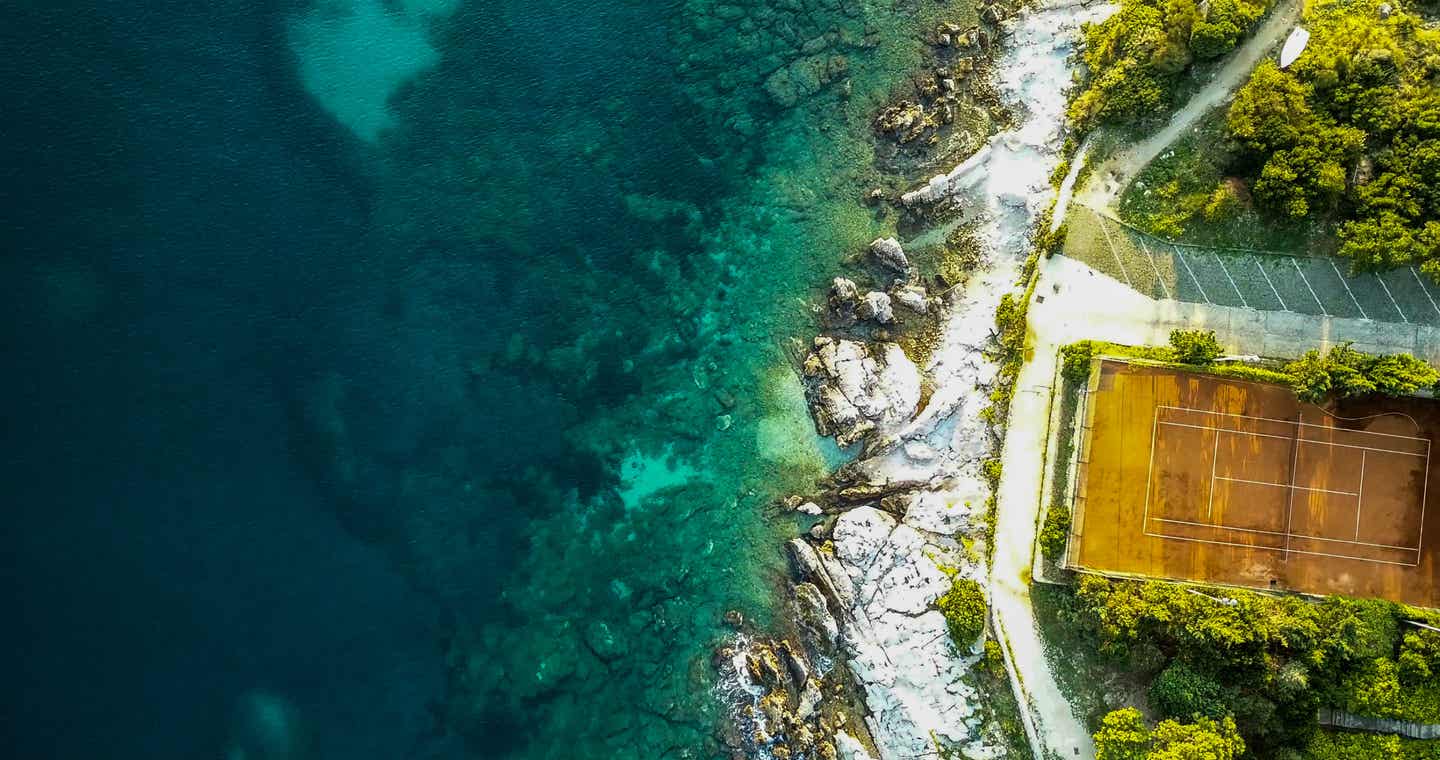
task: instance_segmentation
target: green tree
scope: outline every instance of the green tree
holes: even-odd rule
[[[1233,718],[1227,716],[1218,722],[1203,717],[1190,725],[1168,720],[1157,725],[1152,734],[1152,748],[1148,756],[1148,760],[1235,760],[1243,755],[1246,746],[1239,734]]]
[[[1196,670],[1184,662],[1176,661],[1164,670],[1150,686],[1149,695],[1151,703],[1163,715],[1170,718],[1193,719],[1198,716],[1221,719],[1230,713],[1224,688],[1211,677]]]
[[[1109,713],[1103,717],[1100,728],[1093,736],[1096,747],[1096,760],[1144,760],[1149,756],[1150,732],[1146,725],[1140,712],[1134,708],[1123,708]]]
[[[1427,630],[1419,630],[1405,633],[1397,661],[1401,683],[1409,687],[1418,686],[1430,680],[1435,672],[1440,670],[1440,633]]]
[[[937,606],[945,618],[952,638],[957,645],[966,649],[973,645],[984,631],[986,619],[987,605],[984,590],[974,579],[955,577],[952,582],[951,588],[937,600]]]
[[[1297,359],[1287,364],[1285,368],[1286,373],[1292,376],[1295,390],[1300,399],[1312,403],[1321,403],[1331,394],[1332,386],[1326,358],[1319,350],[1312,349]]]
[[[1176,330],[1170,332],[1169,342],[1174,352],[1176,360],[1184,364],[1199,365],[1210,364],[1224,352],[1213,330]]]
[[[1227,126],[1229,135],[1253,151],[1264,154],[1295,145],[1316,120],[1308,100],[1311,88],[1277,67],[1273,62],[1266,60],[1257,66],[1250,78],[1237,92],[1227,114]]]

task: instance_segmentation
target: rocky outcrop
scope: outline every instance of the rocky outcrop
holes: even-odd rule
[[[856,315],[861,319],[872,320],[882,325],[891,323],[894,319],[894,314],[890,296],[884,292],[870,291],[862,298],[856,309]]]
[[[927,533],[873,507],[863,506],[842,514],[835,523],[831,541],[822,545],[802,538],[787,543],[802,626],[818,638],[835,638],[858,688],[863,690],[869,713],[865,722],[880,758],[918,757],[934,751],[934,741],[965,749],[968,757],[993,757],[995,749],[980,739],[983,716],[978,693],[965,683],[965,675],[978,655],[959,651],[951,644],[945,620],[934,604],[952,582],[943,567],[964,567],[968,564],[957,541]],[[860,743],[836,733],[835,742],[841,756],[868,757]],[[908,503],[903,511],[933,509],[936,504]],[[823,603],[828,613],[817,612]]]
[[[834,760],[843,748],[862,758],[875,746],[865,722],[862,696],[848,669],[836,666],[843,658],[841,627],[830,610],[843,608],[812,583],[802,579],[812,572],[824,577],[826,561],[809,554],[796,568],[791,599],[795,632],[782,636],[761,636],[742,629],[732,642],[715,650],[712,661],[719,677],[721,694],[731,703],[737,721],[724,741],[738,756],[801,760]]]
[[[903,275],[909,271],[909,263],[901,245],[896,239],[892,238],[878,238],[869,245],[869,254],[882,266]]]
[[[917,286],[904,286],[893,289],[890,293],[891,299],[897,304],[917,314],[924,315],[930,313],[930,304],[925,288]]]
[[[920,397],[920,373],[916,365],[907,358],[897,343],[867,344],[855,341],[821,336],[815,339],[814,348],[803,362],[803,379],[807,400],[820,435],[833,436],[839,445],[847,447],[876,431],[887,434],[906,422],[915,413]]]

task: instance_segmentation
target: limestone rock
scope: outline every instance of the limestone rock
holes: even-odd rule
[[[796,578],[815,587],[837,610],[848,611],[855,605],[855,599],[853,585],[847,572],[831,554],[817,550],[805,540],[797,538],[787,542],[786,547],[792,570]]]
[[[807,400],[818,431],[821,435],[833,436],[841,447],[849,446],[877,429],[886,434],[896,429],[914,416],[920,397],[920,371],[896,343],[879,343],[872,346],[851,340],[819,337],[804,363],[804,382]]]
[[[909,271],[909,262],[899,242],[894,238],[879,238],[871,242],[869,249],[870,254],[883,266],[902,274]]]
[[[884,292],[872,291],[864,296],[856,310],[856,315],[862,319],[870,319],[881,324],[887,324],[893,321],[894,317],[890,296]]]
[[[890,296],[893,301],[903,307],[918,314],[929,314],[930,307],[925,288],[917,286],[904,286],[891,291]]]

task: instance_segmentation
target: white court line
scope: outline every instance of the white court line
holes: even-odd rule
[[[1282,551],[1282,548],[1259,545],[1191,538],[1157,533],[1151,533],[1147,531],[1144,535],[1166,539],[1208,544],[1220,545],[1268,551]],[[1299,549],[1287,548],[1284,552],[1339,559],[1345,559],[1357,561],[1392,565],[1404,567],[1417,567],[1420,562],[1410,563],[1398,562],[1345,555],[1308,551]]]
[[[1217,476],[1215,479],[1219,480],[1244,483],[1265,486],[1270,486],[1282,488],[1294,488],[1292,489],[1351,496],[1359,496],[1357,492],[1340,491],[1327,489],[1293,485],[1284,483],[1275,483],[1263,481],[1258,481],[1222,476]]]
[[[1295,269],[1311,294],[1313,298],[1321,310],[1323,315],[1330,316],[1326,309],[1303,272],[1299,267],[1295,258],[1291,258],[1290,260]]]
[[[1122,273],[1126,280],[1128,285],[1133,289],[1135,288],[1133,281],[1129,277],[1126,268],[1115,247],[1106,227],[1104,218],[1100,216],[1100,225],[1107,241],[1107,245],[1112,252],[1112,255],[1119,265]]]
[[[1256,265],[1272,291],[1274,295],[1284,311],[1290,311],[1275,287],[1272,280],[1268,276],[1260,262],[1260,258],[1255,260]]]
[[[1186,270],[1190,275],[1197,288],[1204,299],[1208,303],[1214,304],[1205,292],[1203,287],[1180,250],[1179,247],[1172,244],[1172,249],[1174,249],[1176,256],[1184,266]]]
[[[1385,433],[1370,433],[1374,435],[1426,442],[1425,454],[1236,430],[1158,420],[1159,410],[1164,409],[1294,424],[1297,435],[1303,427],[1331,427],[1332,431],[1346,429],[1303,422],[1303,414],[1296,420],[1285,420],[1167,405],[1156,405],[1152,418],[1152,443],[1147,482],[1145,514],[1142,530],[1143,535],[1166,539],[1283,552],[1287,561],[1290,553],[1409,567],[1417,567],[1423,557],[1423,535],[1432,443],[1429,439]],[[1285,533],[1233,527],[1214,523],[1200,523],[1156,517],[1157,522],[1181,524],[1250,533],[1285,536],[1285,544],[1282,548],[1170,535],[1149,532],[1149,510],[1152,499],[1154,463],[1159,424],[1203,430],[1211,430],[1217,433],[1213,450],[1208,513],[1213,517],[1213,490],[1216,479],[1274,487],[1288,487]],[[1358,541],[1359,529],[1362,518],[1363,484],[1368,451],[1421,457],[1425,458],[1425,473],[1422,479],[1421,513],[1416,547],[1406,547]],[[1221,432],[1291,441],[1295,444],[1289,485],[1276,483],[1218,476],[1215,469],[1218,461],[1218,439]],[[1296,490],[1321,492],[1355,496],[1357,500],[1355,540],[1338,539],[1293,533],[1293,499]],[[1362,450],[1362,462],[1359,490],[1350,492],[1295,485],[1300,442]],[[1296,539],[1417,553],[1414,564],[1293,548],[1292,539]]]
[[[1352,301],[1360,312],[1363,319],[1369,320],[1368,316],[1351,289],[1345,277],[1340,271],[1333,258],[1329,260],[1337,276],[1341,281]]]
[[[1212,449],[1212,471],[1210,481],[1207,488],[1208,494],[1207,517],[1213,516],[1213,499],[1215,487],[1216,472],[1218,464],[1218,443],[1220,439],[1218,431],[1214,437],[1214,443]]]
[[[1436,313],[1440,315],[1440,305],[1438,305],[1414,267],[1410,267],[1409,270],[1422,291],[1426,296]]]
[[[1152,426],[1152,439],[1150,455],[1149,467],[1147,471],[1147,485],[1144,518],[1148,523],[1148,516],[1151,498],[1151,492],[1153,489],[1153,477],[1156,442],[1158,435],[1158,415],[1159,411],[1158,408],[1153,411]]]
[[[1300,443],[1305,443],[1351,449],[1425,458],[1428,462],[1428,454],[1424,454],[1373,447],[1360,446],[1312,439],[1298,439],[1288,436],[1283,436],[1246,431],[1165,421],[1160,421],[1159,424],[1171,426],[1213,431],[1283,440],[1296,440]]]
[[[1213,523],[1205,523],[1158,517],[1152,519],[1158,522],[1178,524],[1199,527],[1215,528],[1225,530],[1279,536],[1288,536],[1301,539],[1347,544],[1351,544],[1375,548],[1389,549],[1405,551],[1419,551],[1419,547],[1411,547],[1329,538],[1305,534],[1289,533],[1237,527]]]
[[[1285,552],[1282,561],[1288,563],[1292,534],[1293,504],[1295,492],[1295,480],[1298,469],[1299,441],[1299,434],[1300,426],[1303,422],[1303,412],[1297,412],[1297,418],[1295,430],[1295,435],[1292,439],[1292,466],[1289,474],[1290,488],[1287,494]]]
[[[1392,304],[1403,321],[1401,322],[1410,323],[1404,312],[1396,300],[1385,282],[1378,272],[1374,276],[1377,281],[1381,285]]]
[[[1357,494],[1355,531],[1354,535],[1357,542],[1358,541],[1363,507],[1363,490],[1366,459],[1368,452],[1362,451],[1362,457],[1360,477]]]
[[[1418,437],[1364,430],[1354,430],[1300,421],[1223,412],[1216,410],[1209,410],[1167,405],[1157,405],[1156,408],[1241,418],[1260,421],[1274,422],[1309,427],[1322,428],[1347,432],[1396,438],[1431,443],[1429,438]]]
[[[1136,238],[1152,264],[1152,268],[1157,276],[1157,280],[1161,286],[1167,300],[1172,298],[1168,287],[1165,283],[1164,277],[1158,267],[1158,264],[1153,253],[1148,248],[1142,236]]]
[[[1242,302],[1242,307],[1249,309],[1248,301],[1238,287],[1235,281],[1228,271],[1223,261],[1217,252],[1212,249],[1212,254],[1216,259],[1227,279],[1230,283]]]

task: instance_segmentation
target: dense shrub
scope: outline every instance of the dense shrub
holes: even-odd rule
[[[1320,0],[1306,5],[1305,24],[1312,34],[1305,53],[1285,72],[1269,61],[1261,64],[1235,96],[1227,116],[1228,135],[1245,150],[1240,164],[1232,168],[1250,178],[1254,197],[1261,208],[1290,219],[1334,220],[1338,224],[1339,252],[1362,271],[1415,264],[1432,277],[1440,279],[1440,29],[1424,27],[1402,0]]]
[[[1336,346],[1323,354],[1317,350],[1311,350],[1286,366],[1298,396],[1305,401],[1317,403],[1331,397],[1346,398],[1370,395],[1397,396],[1411,395],[1423,389],[1434,387],[1440,379],[1440,371],[1421,360],[1407,354],[1373,355],[1356,350],[1347,343]]]
[[[1081,341],[1061,347],[1062,365],[1062,373],[1065,378],[1077,382],[1084,382],[1088,379],[1091,368],[1091,362],[1095,353],[1096,344],[1091,341]]]
[[[1149,692],[1150,703],[1165,717],[1191,719],[1201,716],[1219,720],[1231,713],[1226,691],[1214,678],[1198,671],[1186,663],[1177,661],[1161,672],[1151,685]]]
[[[1259,756],[1266,757],[1287,746],[1296,750],[1309,741],[1316,709],[1326,705],[1362,715],[1427,723],[1440,722],[1440,682],[1420,675],[1434,663],[1439,639],[1400,629],[1400,621],[1416,612],[1387,601],[1329,597],[1316,604],[1294,597],[1273,597],[1240,590],[1214,590],[1205,595],[1188,593],[1183,586],[1157,582],[1114,581],[1086,576],[1076,585],[1077,623],[1094,641],[1096,648],[1126,668],[1134,652],[1161,656],[1163,666],[1151,685],[1149,697],[1160,714],[1180,718],[1232,715]]]
[[[1183,364],[1198,365],[1208,365],[1223,354],[1223,349],[1219,343],[1214,332],[1210,330],[1173,330],[1169,337],[1169,343],[1174,352],[1175,360]]]
[[[959,648],[967,649],[973,645],[984,631],[986,621],[987,605],[984,591],[978,582],[972,579],[956,577],[949,591],[937,600],[937,606],[945,618],[952,638]]]
[[[1039,537],[1040,548],[1042,555],[1052,560],[1057,561],[1063,557],[1067,545],[1072,518],[1070,511],[1064,504],[1055,503],[1051,505],[1047,512]]]

